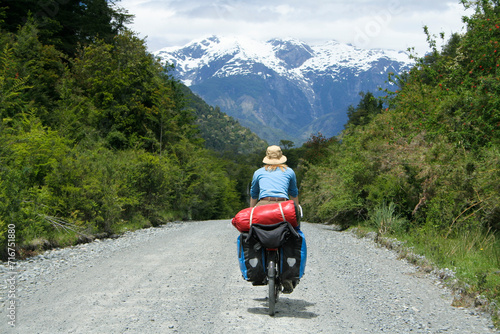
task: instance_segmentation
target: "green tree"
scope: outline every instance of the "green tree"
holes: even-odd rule
[[[311,163],[315,164],[319,164],[324,159],[328,157],[328,153],[329,147],[332,143],[336,143],[337,139],[333,137],[329,138],[324,137],[324,135],[320,133],[316,133],[318,134],[313,134],[303,146],[305,149],[303,153],[302,158]]]
[[[0,55],[0,119],[4,121],[0,126],[0,130],[5,122],[9,122],[9,119],[18,113],[27,110],[28,101],[22,98],[22,93],[31,87],[28,84],[28,78],[19,76],[19,74],[15,69],[17,64],[14,55],[13,51],[8,45],[4,45]]]
[[[20,77],[27,78],[31,89],[27,90],[23,92],[23,99],[27,101],[37,109],[39,117],[43,120],[46,125],[53,125],[57,120],[54,119],[53,110],[55,107],[55,103],[59,97],[56,88],[61,77],[64,72],[63,55],[52,46],[43,45],[39,39],[39,30],[32,18],[28,20],[13,37],[12,45],[12,51],[16,61],[14,68],[16,72]]]
[[[286,150],[290,149],[294,147],[294,145],[293,141],[287,140],[280,140],[279,145],[281,147],[285,150]]]
[[[378,100],[371,92],[366,93],[360,92],[361,99],[355,109],[352,105],[348,107],[348,121],[345,127],[365,125],[369,123],[371,119],[382,111],[383,105],[382,101]]]
[[[68,93],[62,106],[72,109],[81,104],[82,99],[94,106],[89,110],[90,114],[82,114],[80,120],[84,125],[97,129],[102,137],[106,138],[110,147],[120,148],[141,146],[151,151],[159,152],[169,143],[177,142],[183,137],[195,139],[196,129],[192,112],[184,107],[183,97],[176,82],[163,71],[161,65],[147,52],[143,41],[129,32],[117,35],[112,45],[99,41],[82,49],[64,83],[70,87],[60,87]]]
[[[101,0],[62,1],[52,0],[44,1],[32,0],[18,0],[9,2],[4,8],[6,16],[2,26],[7,31],[14,32],[27,21],[30,16],[34,18],[41,31],[41,39],[44,45],[54,45],[61,51],[68,55],[73,55],[77,49],[79,44],[86,45],[99,37],[110,43],[114,36],[125,28],[125,24],[131,22],[132,16],[122,9],[115,6],[113,1]]]

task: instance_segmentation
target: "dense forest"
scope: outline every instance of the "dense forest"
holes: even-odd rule
[[[248,204],[247,191],[253,170],[260,165],[267,144],[215,107],[209,106],[171,76],[169,64],[160,64],[146,49],[144,41],[126,27],[132,17],[110,0],[84,0],[75,2],[16,0],[0,6],[0,232],[1,256],[5,260],[8,231],[14,226],[18,256],[25,256],[50,247],[63,246],[176,220],[229,218]],[[361,92],[359,104],[348,109],[349,120],[339,137],[327,138],[315,133],[301,148],[286,140],[280,142],[290,166],[296,169],[300,186],[300,199],[309,222],[335,224],[343,228],[356,227],[376,231],[380,237],[395,237],[439,266],[453,268],[462,283],[462,290],[500,303],[500,111],[500,5],[498,0],[461,0],[464,6],[475,10],[475,14],[464,18],[466,33],[435,36],[424,27],[431,51],[423,57],[413,56],[417,65],[409,72],[388,77],[394,88],[379,99],[369,92]],[[477,299],[457,301],[456,306],[477,303]],[[444,46],[438,50],[437,39],[444,40]]]
[[[420,58],[415,56],[416,64],[409,73],[391,76],[394,89],[379,100],[370,93],[362,93],[359,104],[348,109],[349,120],[340,136],[334,140],[319,146],[323,158],[305,166],[301,201],[311,222],[334,223],[345,228],[359,224],[376,229],[380,236],[394,236],[407,243],[442,267],[452,268],[466,284],[460,288],[475,294],[490,297],[499,302],[500,284],[500,72],[500,6],[498,1],[461,1],[467,7],[475,9],[475,14],[463,19],[467,28],[464,34],[443,35],[435,36],[423,27],[432,51]],[[436,46],[440,37],[445,44],[439,51]]]
[[[8,226],[15,226],[16,245],[21,256],[29,255],[31,251],[81,242],[97,237],[118,234],[126,230],[158,225],[175,220],[229,218],[246,204],[246,183],[251,174],[252,152],[265,150],[266,143],[216,108],[207,105],[169,75],[170,66],[160,63],[146,50],[145,43],[124,26],[132,17],[106,0],[43,3],[37,0],[9,1],[0,11],[0,223],[2,255],[5,259]]]

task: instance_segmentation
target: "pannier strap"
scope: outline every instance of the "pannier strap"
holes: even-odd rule
[[[278,203],[281,213],[283,220],[283,221],[287,221],[286,220],[282,206],[282,204],[280,203]]]
[[[250,213],[249,224],[251,227],[252,223],[253,213],[256,207],[255,205],[254,208],[253,206]]]

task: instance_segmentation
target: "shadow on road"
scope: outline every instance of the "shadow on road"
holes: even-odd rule
[[[318,314],[311,312],[307,311],[308,307],[315,305],[315,303],[311,303],[303,300],[297,299],[293,299],[281,296],[280,297],[279,301],[276,305],[276,312],[275,317],[288,317],[308,319],[312,319],[318,317]],[[248,312],[256,314],[268,315],[268,298],[257,298],[256,301],[262,302],[263,307],[248,308]]]

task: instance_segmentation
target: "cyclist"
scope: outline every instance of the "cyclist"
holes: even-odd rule
[[[289,199],[293,200],[297,206],[299,205],[297,184],[295,172],[285,164],[287,158],[283,155],[280,147],[276,145],[272,145],[267,148],[266,155],[263,160],[264,166],[255,171],[253,176],[250,193],[251,197],[250,202],[251,207],[259,205],[274,203],[278,201],[285,201]]]
[[[285,164],[288,159],[284,156],[280,147],[276,145],[272,145],[267,148],[266,155],[263,160],[264,166],[255,171],[252,180],[250,193],[251,197],[250,202],[251,207],[262,205],[275,203],[279,201],[293,200],[296,205],[299,206],[297,184],[295,172]],[[291,293],[297,282],[287,281],[282,281],[283,293]]]

